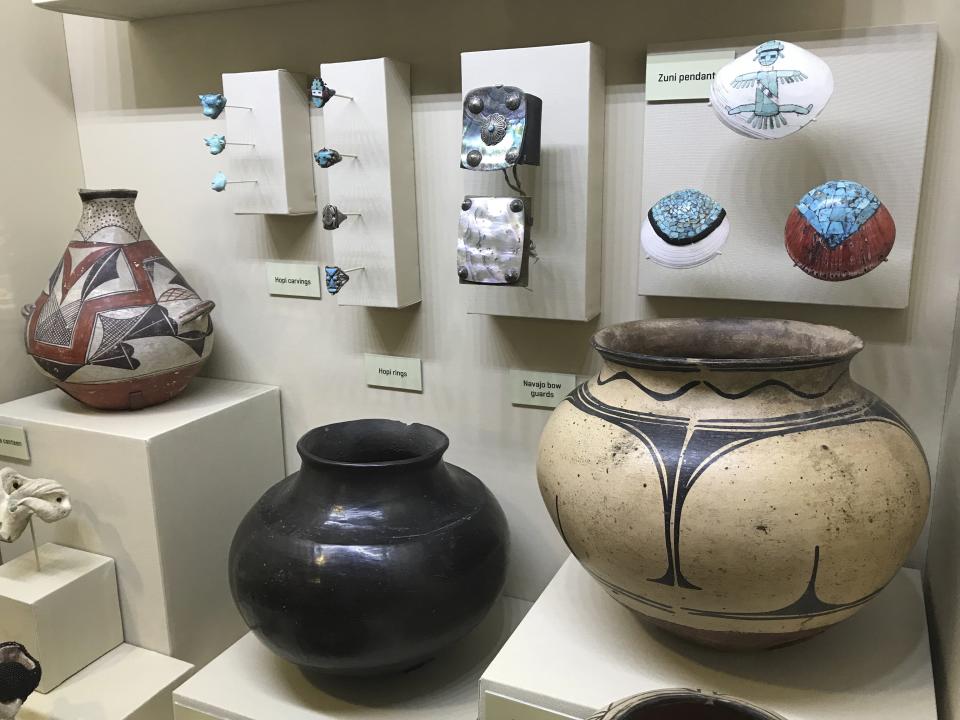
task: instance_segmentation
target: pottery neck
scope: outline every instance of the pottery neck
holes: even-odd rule
[[[605,329],[596,335],[594,345],[605,361],[602,370],[588,388],[603,404],[634,411],[677,417],[748,418],[774,417],[809,412],[866,399],[868,393],[850,378],[849,363],[861,346],[859,339],[839,329],[785,321],[732,319],[728,320],[677,320],[643,321]]]
[[[136,212],[135,205],[137,194],[136,190],[113,189],[115,190],[79,190],[82,203],[81,216],[75,231],[74,242],[123,245],[149,239]]]
[[[297,443],[302,465],[297,482],[307,492],[335,497],[339,503],[364,502],[388,502],[395,499],[406,499],[427,491],[436,491],[447,479],[443,455],[450,443],[443,433],[428,426],[385,420],[361,420],[324,426],[308,433]]]

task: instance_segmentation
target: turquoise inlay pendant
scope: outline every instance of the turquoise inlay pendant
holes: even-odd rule
[[[698,190],[689,188],[676,191],[662,198],[651,207],[641,229],[641,242],[647,259],[666,268],[686,269],[702,265],[720,254],[720,249],[728,238],[730,225],[725,209],[710,196]]]
[[[692,189],[682,189],[662,198],[650,209],[648,216],[654,231],[667,243],[678,246],[692,244],[704,238],[716,229],[727,215],[724,208],[705,193]]]
[[[830,181],[813,189],[803,196],[796,207],[821,237],[828,247],[833,248],[838,247],[861,228],[876,212],[881,204],[878,198],[869,190],[858,183],[850,181]]]
[[[821,280],[840,281],[858,277],[878,267],[891,252],[896,236],[896,228],[892,215],[875,194],[859,183],[847,180],[832,180],[813,188],[804,195],[789,215],[785,229],[785,244],[788,254],[797,266],[809,275]]]

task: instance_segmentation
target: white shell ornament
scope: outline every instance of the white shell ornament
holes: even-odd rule
[[[676,269],[689,269],[703,264],[717,256],[729,236],[730,224],[725,209],[708,195],[695,189],[681,189],[662,198],[649,209],[641,230],[641,244],[648,259],[661,266]]]
[[[758,139],[778,139],[798,131],[818,117],[832,96],[834,85],[833,75],[828,64],[814,54],[794,44],[778,40],[770,40],[734,60],[718,71],[711,87],[710,99],[713,109],[724,124],[739,134]]]

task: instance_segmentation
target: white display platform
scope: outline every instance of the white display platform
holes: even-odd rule
[[[17,720],[171,720],[173,714],[171,692],[194,668],[190,664],[130,645],[123,644],[61,685],[53,693],[31,695],[17,716]]]
[[[174,692],[176,720],[375,720],[475,720],[477,716],[477,683],[481,673],[529,609],[530,603],[505,597],[477,629],[461,642],[434,660],[415,670],[393,676],[366,678],[328,678],[320,685],[312,685],[294,665],[275,657],[251,632]]]
[[[701,266],[683,270],[660,267],[640,254],[638,294],[645,295],[774,301],[893,308],[905,308],[908,304],[925,156],[937,42],[936,24],[777,35],[777,39],[796,43],[825,60],[834,75],[835,92],[820,116],[799,132],[778,140],[746,139],[724,126],[707,102],[647,104],[644,117],[642,200],[635,211],[644,216],[652,205],[666,195],[689,186],[707,193],[727,210],[731,233],[719,256]],[[784,229],[790,212],[807,191],[828,180],[855,180],[873,191],[893,216],[898,236],[886,261],[864,276],[840,282],[820,281],[797,269],[784,248]],[[739,56],[772,36],[744,40],[656,46],[650,52],[735,48]],[[782,59],[776,67],[789,69],[789,58]],[[638,237],[622,240],[640,243]]]
[[[270,386],[197,378],[178,399],[136,412],[105,412],[89,409],[56,389],[0,405],[0,423],[25,427],[32,456],[29,465],[0,458],[0,462],[32,477],[47,477],[61,481],[72,495],[72,515],[55,524],[35,523],[38,538],[112,557],[116,562],[125,637],[129,643],[199,664],[211,659],[246,631],[230,595],[227,576],[227,551],[240,520],[266,489],[284,476],[279,390]],[[0,550],[6,560],[31,550],[28,536]]]
[[[224,112],[227,142],[252,143],[252,147],[244,145],[227,145],[225,150],[214,158],[217,164],[227,164],[227,181],[254,180],[258,182],[228,186],[224,195],[232,199],[236,214],[265,214],[296,215],[317,213],[317,205],[312,162],[310,118],[307,101],[308,80],[283,69],[257,72],[222,74],[222,86],[229,105],[243,106],[239,108],[227,107]]]
[[[46,544],[39,548],[40,566],[38,571],[34,554],[30,552],[0,566],[0,639],[21,642],[41,664],[43,672],[38,692],[50,692],[68,678],[124,642],[114,562],[111,558],[53,544]]]
[[[344,269],[363,267],[362,271],[350,272],[350,282],[335,296],[339,305],[401,308],[420,302],[421,294],[409,65],[389,58],[322,64],[322,77],[328,85],[354,100],[332,99],[319,111],[323,116],[323,146],[358,156],[344,159],[338,164],[324,171],[329,190],[328,201],[345,213],[359,212],[361,217],[350,217],[332,234],[335,264]]]
[[[534,222],[530,233],[540,259],[530,263],[528,287],[463,284],[459,290],[467,296],[467,312],[491,315],[586,321],[600,314],[601,229],[605,119],[605,74],[603,49],[591,42],[585,43],[462,53],[461,57],[462,97],[474,88],[499,84],[512,85],[543,100],[540,167],[518,166],[525,194],[532,197]],[[517,196],[506,184],[500,171],[474,171],[463,169],[464,195]],[[450,257],[455,257],[458,225],[452,219],[449,228]],[[459,217],[459,203],[450,209],[451,218]],[[448,270],[455,277],[457,270],[453,259]]]
[[[737,697],[783,715],[787,720],[936,720],[937,715],[924,603],[919,571],[903,569],[878,597],[852,618],[805,642],[780,649],[742,654],[705,649],[643,624],[637,615],[618,603],[571,557],[564,565],[481,679],[481,720],[553,720],[559,718],[585,718],[614,701],[637,694],[665,688],[689,688]]]

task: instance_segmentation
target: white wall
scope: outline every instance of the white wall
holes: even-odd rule
[[[935,630],[932,638],[936,677],[940,692],[941,715],[949,720],[960,717],[960,616],[958,612],[958,599],[960,595],[960,574],[958,568],[960,553],[960,357],[960,332],[955,336],[953,362],[951,367],[947,411],[945,417],[938,488],[933,500],[929,551],[927,556],[926,579],[929,614]]]
[[[383,3],[376,0],[329,0],[130,24],[68,17],[66,28],[87,182],[91,187],[128,186],[141,189],[140,214],[151,235],[201,292],[217,301],[218,344],[207,375],[281,385],[288,467],[296,468],[295,441],[309,427],[346,418],[380,416],[431,423],[451,435],[450,460],[471,470],[491,486],[506,508],[515,538],[508,593],[535,598],[566,554],[541,504],[533,470],[537,443],[547,412],[510,406],[506,384],[510,367],[586,373],[594,363],[588,337],[603,324],[656,315],[767,315],[838,324],[862,335],[868,346],[855,365],[856,377],[897,407],[919,433],[933,467],[937,466],[956,307],[960,244],[956,243],[960,92],[955,60],[960,49],[960,10],[954,0],[773,3],[741,0],[721,4],[684,0],[668,3],[605,2],[601,5],[563,0],[554,3],[502,2],[483,12],[476,3],[427,0],[416,3]],[[643,48],[651,42],[933,20],[941,22],[941,46],[910,308],[902,311],[759,303],[642,298],[635,296],[643,120]],[[330,237],[315,218],[235,217],[228,196],[211,193],[207,183],[223,162],[206,154],[200,139],[218,125],[200,116],[195,93],[219,88],[219,73],[277,67],[310,72],[319,62],[388,55],[413,63],[417,187],[423,303],[403,311],[339,308],[336,303],[267,297],[263,264],[266,259],[327,261],[332,259]],[[599,322],[581,324],[466,315],[455,272],[455,230],[462,185],[459,155],[459,50],[593,39],[608,49],[607,131],[603,236],[603,314]],[[362,381],[363,352],[420,356],[424,362],[424,394],[368,389]],[[317,171],[319,203],[326,202],[324,175]],[[502,23],[477,22],[487,12],[504,19]],[[322,123],[316,120],[317,145],[322,144]]]
[[[21,306],[36,300],[64,250],[79,214],[80,205],[68,192],[82,184],[82,171],[62,20],[56,13],[37,12],[28,0],[11,0],[0,4],[0,85],[4,97],[0,121],[0,136],[3,140],[0,158],[0,403],[49,387],[24,352]]]

